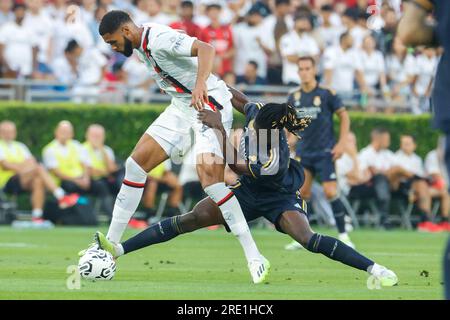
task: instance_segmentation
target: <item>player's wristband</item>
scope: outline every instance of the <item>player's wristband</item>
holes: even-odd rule
[[[406,0],[403,2],[408,2],[415,5],[424,10],[427,12],[431,12],[432,11],[434,7],[433,3],[429,0]]]

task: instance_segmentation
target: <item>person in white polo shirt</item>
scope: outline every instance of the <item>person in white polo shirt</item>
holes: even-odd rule
[[[438,59],[436,55],[436,49],[432,47],[425,47],[421,54],[415,58],[415,63],[414,78],[412,88],[413,97],[412,100],[413,112],[417,114],[426,112],[430,112],[430,100],[433,82],[438,62]]]
[[[326,49],[323,56],[324,62],[324,85],[332,88],[343,98],[353,98],[354,94],[354,85],[355,79],[358,84],[361,92],[367,92],[366,85],[363,73],[363,67],[360,55],[357,50],[353,49],[353,38],[347,31],[340,36],[340,44]]]
[[[390,145],[390,134],[385,128],[374,128],[371,133],[371,143],[360,151],[358,158],[360,165],[360,171],[368,170],[371,176],[370,183],[374,190],[377,200],[377,207],[381,217],[380,222],[383,228],[389,228],[388,217],[391,199],[390,185],[388,177],[389,175],[389,171],[394,163],[394,153],[388,149]]]
[[[316,41],[310,33],[312,29],[312,24],[309,16],[304,14],[295,16],[294,25],[294,29],[281,37],[280,44],[280,50],[283,63],[282,76],[283,84],[294,85],[300,84],[300,79],[298,73],[298,66],[297,66],[299,57],[306,56],[313,56],[317,62],[320,50]]]
[[[426,179],[425,178],[425,172],[422,160],[415,152],[417,146],[414,136],[407,134],[405,134],[400,137],[400,148],[395,154],[394,161],[394,165],[391,169],[390,174],[390,180],[393,190],[403,192],[409,195],[413,201],[415,201],[420,212],[420,217],[421,221],[416,228],[420,231],[435,232],[441,231],[441,228],[430,221],[431,215],[431,197]]]
[[[363,39],[362,49],[360,52],[360,58],[362,65],[362,70],[364,77],[368,90],[368,94],[371,96],[377,96],[388,91],[387,84],[385,68],[385,62],[382,52],[376,49],[376,43],[375,39],[372,35],[368,35]]]
[[[39,39],[36,38],[33,29],[23,24],[26,11],[24,4],[16,4],[13,10],[15,18],[14,21],[6,22],[0,29],[0,63],[2,66],[2,71],[3,77],[8,77],[12,78],[21,77],[30,77],[38,68],[37,62],[38,44]]]
[[[391,99],[402,102],[407,102],[410,96],[411,90],[411,84],[412,84],[415,71],[415,59],[413,55],[409,53],[407,47],[403,45],[400,39],[396,37],[393,42],[392,53],[387,56],[386,63],[388,81],[391,91]]]

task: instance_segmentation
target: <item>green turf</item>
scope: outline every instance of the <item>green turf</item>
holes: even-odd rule
[[[446,234],[421,234],[416,232],[363,230],[352,233],[352,238],[361,252],[396,271],[400,281],[399,286],[377,290],[368,290],[366,284],[367,274],[306,251],[288,252],[282,249],[289,238],[271,230],[253,230],[254,236],[261,250],[272,263],[272,271],[266,284],[252,285],[238,242],[230,235],[221,230],[214,231],[204,230],[188,235],[181,236],[173,241],[142,250],[119,259],[114,280],[94,283],[82,281],[81,290],[69,290],[66,286],[67,277],[66,268],[77,263],[76,253],[90,242],[95,229],[79,228],[59,228],[52,230],[18,230],[2,227],[0,231],[0,299],[422,299],[442,299],[441,263],[444,244],[447,238]],[[332,234],[332,230],[320,230]]]

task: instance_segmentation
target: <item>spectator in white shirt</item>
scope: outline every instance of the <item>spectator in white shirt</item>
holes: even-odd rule
[[[66,85],[72,85],[76,82],[78,75],[78,68],[79,60],[83,50],[74,39],[68,43],[63,56],[60,57],[55,60],[52,66],[54,73],[56,79],[60,82]]]
[[[425,171],[430,182],[430,193],[433,198],[440,198],[440,211],[441,215],[437,218],[440,227],[450,232],[450,219],[449,215],[450,207],[450,197],[447,186],[444,158],[443,138],[440,138],[438,142],[438,147],[428,153],[425,159]]]
[[[282,78],[284,84],[296,86],[300,84],[300,79],[298,73],[298,69],[297,65],[299,57],[306,56],[312,56],[317,62],[320,50],[316,41],[311,34],[312,28],[311,17],[303,14],[295,16],[294,25],[294,30],[284,35],[280,41],[280,49],[283,60],[283,74]]]
[[[97,101],[97,96],[99,93],[99,89],[97,85],[101,82],[107,62],[106,58],[95,48],[87,49],[88,50],[81,48],[75,40],[71,40],[67,45],[64,56],[56,60],[53,67],[55,71],[55,77],[60,81],[68,85],[73,85],[74,102],[86,101],[90,103]]]
[[[63,55],[63,53],[69,41],[74,39],[84,49],[89,49],[93,47],[95,43],[92,35],[87,24],[82,20],[79,8],[77,7],[71,7],[75,11],[68,11],[65,16],[63,20],[57,20],[55,23],[54,50],[53,49],[54,58],[56,58]]]
[[[353,47],[357,49],[361,48],[363,40],[369,33],[368,29],[362,27],[358,24],[359,14],[359,10],[356,8],[348,8],[344,13],[342,20],[343,24],[346,28],[348,33],[352,36],[353,40]]]
[[[340,190],[344,195],[356,198],[364,195],[376,197],[376,195],[371,188],[371,193],[365,191],[369,190],[370,186],[371,175],[367,167],[362,171],[358,157],[357,142],[355,134],[353,132],[349,132],[346,138],[345,150],[341,158],[336,161],[336,169],[337,179]],[[361,192],[357,189],[361,189],[364,188],[364,192]]]
[[[14,21],[9,22],[3,25],[0,30],[0,61],[2,68],[3,77],[8,77],[15,78],[19,76],[24,77],[29,77],[37,71],[37,63],[38,43],[39,39],[36,38],[33,29],[23,24],[26,12],[26,7],[22,4],[16,4],[13,11],[15,17]]]
[[[407,52],[407,49],[398,37],[396,37],[393,42],[393,52],[386,58],[386,62],[388,81],[391,91],[391,98],[396,101],[407,102],[411,92],[411,85],[413,81],[415,69],[415,60],[413,56]]]
[[[148,0],[148,9],[149,19],[144,22],[148,23],[149,22],[161,24],[168,25],[172,22],[173,22],[171,18],[169,16],[162,12],[162,1],[160,0]]]
[[[258,76],[259,76],[265,79],[267,75],[267,55],[261,39],[267,36],[262,24],[263,18],[260,11],[254,8],[252,8],[247,14],[245,22],[236,24],[233,28],[233,33],[234,47],[240,49],[236,50],[234,62],[234,71],[237,76],[242,76],[245,72],[245,68],[248,62],[254,60],[258,65]]]
[[[321,26],[317,30],[323,42],[324,43],[320,44],[322,48],[326,48],[339,45],[339,38],[341,34],[346,31],[342,26],[333,24],[332,18],[334,13],[333,7],[330,5],[323,5],[320,10]]]
[[[45,11],[49,17],[57,23],[63,22],[67,14],[68,8],[67,4],[70,1],[66,0],[55,0],[50,3],[50,4],[46,5],[45,10]],[[72,11],[75,7],[76,6],[72,6]]]
[[[392,168],[390,174],[390,179],[391,185],[394,191],[398,191],[409,196],[411,200],[417,202],[418,209],[420,210],[420,215],[421,221],[417,227],[419,231],[426,231],[431,232],[438,231],[439,227],[430,221],[431,215],[431,197],[426,179],[425,178],[425,172],[422,159],[414,152],[417,146],[415,139],[412,135],[405,134],[400,137],[400,148],[395,154],[394,166]]]
[[[388,217],[391,199],[390,185],[388,175],[389,177],[390,170],[394,163],[394,153],[388,149],[390,145],[390,134],[386,129],[380,128],[374,128],[371,133],[371,144],[361,150],[358,156],[361,171],[363,172],[367,170],[371,176],[370,183],[377,200],[377,206],[381,216],[380,224],[384,227],[389,227],[387,219]]]
[[[413,97],[412,102],[413,108],[413,112],[417,114],[430,111],[430,99],[434,77],[436,70],[438,58],[436,56],[436,49],[431,47],[426,47],[420,55],[416,57],[415,62],[415,68],[413,81],[412,88]]]
[[[50,74],[51,74],[50,64],[52,57],[53,44],[54,24],[53,20],[43,11],[43,0],[27,0],[26,3],[28,11],[23,22],[24,26],[34,31],[34,38],[38,40],[38,54],[37,58],[38,62],[38,72],[44,78]]]
[[[99,5],[106,6],[108,10],[109,11],[114,10],[118,10],[119,8],[119,7],[115,5],[114,0],[97,0],[98,4]],[[122,2],[124,2],[123,0]]]
[[[353,98],[354,94],[354,85],[355,79],[358,84],[361,92],[367,92],[366,86],[363,73],[363,67],[359,52],[352,48],[353,44],[353,38],[347,31],[340,36],[340,45],[326,49],[323,56],[324,64],[324,84],[338,92],[339,95],[345,99]]]
[[[96,0],[82,0],[80,10],[81,17],[84,22],[88,25],[95,19],[95,11],[97,7]]]
[[[12,13],[13,1],[11,0],[4,0],[0,1],[0,27],[4,25],[6,23],[14,20],[14,14]]]
[[[268,60],[268,73],[267,75],[269,84],[282,84],[282,59],[280,49],[280,41],[283,36],[293,29],[294,22],[292,15],[292,8],[290,0],[275,0],[275,7],[273,13],[265,18],[263,22],[263,28],[267,34],[267,36],[261,39],[267,47],[271,49],[272,52]]]
[[[362,71],[364,75],[364,79],[370,96],[378,96],[379,91],[383,92],[387,92],[387,83],[385,69],[385,63],[384,58],[381,52],[376,49],[376,43],[374,37],[371,35],[367,35],[364,39],[361,51],[360,51],[362,67]]]
[[[150,20],[148,12],[149,12],[149,6],[150,4],[148,0],[137,0],[135,3],[136,6],[132,14],[134,22],[139,25],[145,23],[146,23]]]
[[[125,76],[127,86],[131,89],[130,95],[136,100],[144,102],[148,102],[150,98],[151,93],[150,86],[155,83],[147,69],[147,67],[141,62],[136,54],[134,54],[125,61],[122,69],[126,74],[126,78]]]

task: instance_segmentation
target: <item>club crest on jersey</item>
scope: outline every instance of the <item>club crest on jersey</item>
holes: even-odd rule
[[[313,101],[313,105],[317,107],[319,107],[321,104],[321,100],[320,96],[316,96]]]
[[[300,100],[301,96],[301,91],[296,91],[294,94],[294,100]]]

